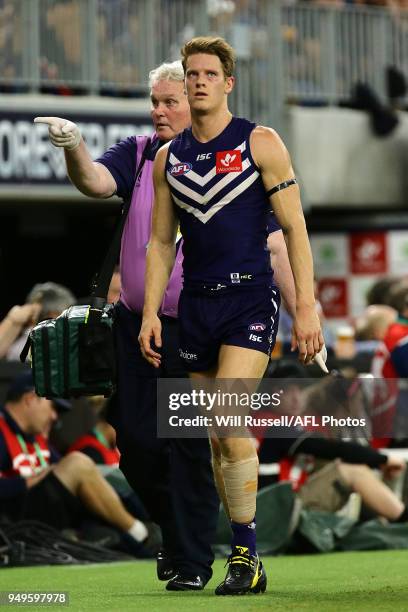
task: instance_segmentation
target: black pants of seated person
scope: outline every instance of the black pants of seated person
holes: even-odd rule
[[[82,537],[86,540],[94,541],[95,535],[100,537],[102,532],[105,539],[109,534],[112,539],[113,547],[140,558],[150,557],[142,544],[126,537],[115,527],[91,512],[83,505],[82,501],[70,492],[54,474],[50,473],[37,484],[28,490],[24,499],[17,509],[14,505],[14,513],[7,513],[9,519],[13,521],[19,520],[38,521],[59,531],[71,528],[80,530]],[[129,504],[124,500],[125,505],[131,513],[135,504],[133,500]],[[139,501],[137,508],[145,512]],[[141,520],[145,520],[146,513],[142,516],[138,516]]]
[[[81,501],[70,492],[53,473],[50,473],[37,484],[28,490],[24,503],[20,510],[19,519],[30,520],[36,520],[44,523],[59,530],[72,527],[78,527],[83,519],[88,515]]]

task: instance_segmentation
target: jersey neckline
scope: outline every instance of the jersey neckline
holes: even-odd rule
[[[190,129],[191,136],[194,141],[195,144],[202,147],[209,146],[209,145],[213,146],[216,141],[222,137],[225,133],[237,119],[234,115],[232,115],[231,120],[219,134],[210,140],[206,142],[202,142],[198,140],[197,139],[194,135],[193,133],[192,126],[190,126],[189,131]]]

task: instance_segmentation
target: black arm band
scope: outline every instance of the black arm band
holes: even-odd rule
[[[270,189],[266,194],[267,198],[278,192],[292,185],[297,184],[297,180],[294,178],[283,182]]]

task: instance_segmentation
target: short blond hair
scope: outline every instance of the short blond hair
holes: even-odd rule
[[[202,53],[216,56],[220,59],[225,77],[230,77],[233,75],[235,64],[235,53],[233,48],[221,37],[211,37],[196,37],[185,43],[181,50],[183,68],[186,73],[186,66],[188,57],[192,55]]]

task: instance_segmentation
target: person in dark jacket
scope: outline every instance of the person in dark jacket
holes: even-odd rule
[[[4,407],[0,415],[0,490],[1,512],[11,520],[26,519],[37,520],[59,529],[76,526],[87,512],[101,519],[120,530],[133,545],[134,552],[140,547],[141,554],[156,554],[161,544],[160,531],[157,525],[143,523],[128,512],[113,489],[102,476],[93,461],[82,453],[76,451],[61,459],[53,452],[48,443],[48,433],[58,417],[57,409],[63,400],[52,401],[38,396],[35,392],[31,372],[23,372],[13,380],[8,390]]]

